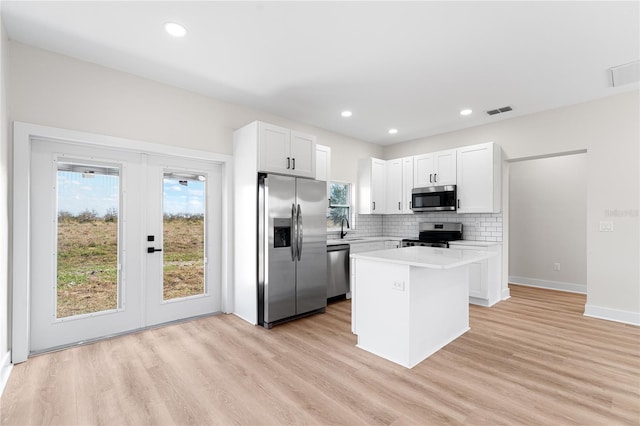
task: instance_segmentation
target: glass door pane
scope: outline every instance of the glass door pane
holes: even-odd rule
[[[81,164],[70,162],[58,162],[56,183],[57,193],[57,250],[56,317],[61,318],[110,310],[119,309],[119,244],[120,178],[119,168],[100,165]]]
[[[163,182],[163,300],[167,300],[205,294],[206,290],[205,279],[205,207],[205,177],[200,175],[184,174],[173,172],[165,172]]]

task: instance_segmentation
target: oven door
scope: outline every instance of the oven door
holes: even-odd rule
[[[456,211],[456,185],[449,185],[447,186],[438,186],[418,188],[414,188],[412,191],[412,202],[411,207],[414,212],[443,211]]]

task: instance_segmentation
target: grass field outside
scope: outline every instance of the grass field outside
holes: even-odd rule
[[[74,216],[67,213],[61,213],[58,218],[57,291],[57,317],[60,318],[118,308],[118,228],[117,215],[110,214],[100,217],[90,212],[85,212]],[[163,274],[163,300],[202,294],[204,291],[204,221],[202,215],[170,215],[164,217]]]

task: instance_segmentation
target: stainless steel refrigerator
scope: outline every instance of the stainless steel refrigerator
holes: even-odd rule
[[[326,217],[327,199],[325,182],[308,179],[268,174],[258,174],[258,181],[258,323],[269,329],[275,324],[325,310],[327,294]]]

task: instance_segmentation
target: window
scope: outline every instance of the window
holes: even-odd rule
[[[340,228],[342,220],[346,218],[350,223],[352,219],[351,215],[352,211],[352,187],[351,183],[339,182],[330,182],[329,189],[329,208],[327,214],[327,229],[333,229]]]
[[[165,172],[163,182],[163,298],[165,300],[205,294],[205,196],[205,188],[206,180],[204,176],[181,173]]]
[[[57,167],[56,187],[57,195],[57,212],[56,317],[61,318],[116,309],[119,307],[119,250],[120,168],[112,166],[59,161]]]

